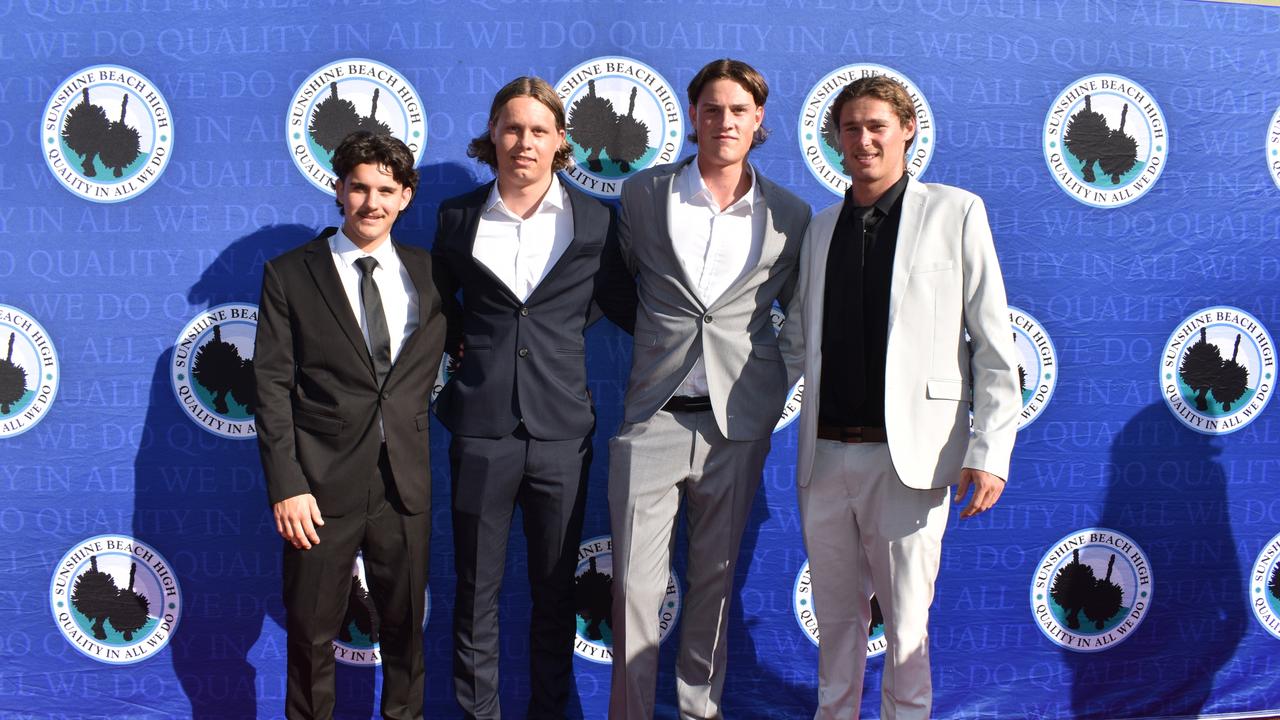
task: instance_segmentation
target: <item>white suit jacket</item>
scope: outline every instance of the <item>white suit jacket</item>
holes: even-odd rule
[[[906,486],[919,489],[937,488],[957,483],[962,466],[984,470],[1007,480],[1021,402],[1017,378],[1017,366],[1005,290],[983,202],[978,196],[958,188],[909,180],[904,195],[893,265],[887,338],[885,418],[890,454],[897,474]],[[803,244],[798,302],[784,326],[784,334],[803,333],[803,344],[785,358],[793,378],[802,367],[806,383],[801,414],[797,483],[805,487],[810,479],[817,432],[822,362],[823,305],[828,253],[842,203],[838,202],[812,218]],[[969,411],[972,399],[973,426],[970,432]]]

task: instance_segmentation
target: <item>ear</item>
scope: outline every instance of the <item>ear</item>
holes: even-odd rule
[[[407,186],[402,186],[401,191],[401,203],[400,201],[399,211],[404,211],[412,199],[413,195],[413,192],[411,188]]]
[[[765,109],[763,105],[757,105],[755,112],[755,129],[759,129],[763,124],[763,120]]]
[[[910,148],[915,141],[916,137],[916,123],[914,117],[910,121],[903,126],[904,134],[908,134],[908,138],[905,144],[907,148]]]

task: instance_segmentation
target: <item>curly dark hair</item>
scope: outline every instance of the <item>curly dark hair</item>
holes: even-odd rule
[[[717,80],[724,79],[734,81],[750,94],[758,107],[765,107],[769,92],[767,82],[757,70],[745,62],[727,58],[723,58],[711,62],[702,67],[690,82],[687,88],[687,94],[690,108],[695,108],[705,86]],[[769,136],[769,132],[763,125],[755,131],[751,148],[755,148],[763,144]],[[687,136],[690,141],[697,143],[696,129]]]
[[[332,160],[333,171],[339,180],[344,181],[354,168],[362,164],[372,164],[388,169],[396,182],[411,190],[411,199],[416,194],[419,178],[411,151],[401,140],[389,135],[376,135],[367,131],[358,131],[348,135],[335,149]],[[338,199],[334,200],[342,213],[342,202]]]
[[[495,126],[501,113],[507,102],[518,97],[529,97],[539,102],[549,109],[554,117],[557,130],[562,131],[566,130],[566,117],[563,105],[559,97],[546,81],[537,77],[523,76],[515,79],[500,89],[493,99],[485,132],[473,139],[468,145],[467,155],[487,165],[496,172],[498,167],[497,162],[496,148],[490,136],[490,129]],[[552,172],[562,170],[571,164],[572,150],[566,138],[556,153],[552,163]]]

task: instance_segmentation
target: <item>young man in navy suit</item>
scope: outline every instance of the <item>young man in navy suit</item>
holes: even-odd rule
[[[333,641],[344,618],[356,551],[362,551],[370,592],[381,621],[380,645],[383,663],[382,717],[413,720],[423,716],[422,628],[430,527],[429,404],[446,333],[441,300],[434,286],[429,253],[391,240],[391,227],[414,196],[418,178],[409,149],[398,139],[356,132],[334,151],[335,192],[344,223],[265,264],[254,359],[257,439],[277,529],[284,539],[283,600],[288,615],[286,718],[331,718],[335,702]]]
[[[462,354],[461,367],[437,400],[437,415],[451,432],[452,506],[457,584],[454,624],[454,672],[456,697],[467,718],[500,718],[498,602],[513,511],[520,506],[527,543],[531,597],[529,718],[563,718],[572,686],[572,651],[575,633],[574,572],[582,525],[595,416],[586,382],[583,332],[593,318],[593,299],[617,324],[630,328],[635,316],[634,289],[624,284],[605,287],[596,280],[603,253],[615,251],[610,210],[555,177],[570,161],[563,106],[552,88],[542,79],[521,76],[501,89],[492,101],[487,132],[472,141],[467,153],[496,170],[496,181],[442,203],[433,251],[439,284],[446,303],[460,303],[461,333],[450,338],[449,348]]]

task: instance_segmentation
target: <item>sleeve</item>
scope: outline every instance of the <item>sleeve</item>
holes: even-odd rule
[[[273,504],[290,497],[311,492],[310,486],[297,459],[294,433],[292,397],[296,381],[291,310],[286,292],[272,263],[266,263],[264,270],[254,348],[254,373],[257,396],[255,422],[258,445],[267,486],[269,503]]]
[[[784,287],[779,299],[785,315],[785,319],[779,337],[779,347],[787,370],[788,386],[793,386],[803,376],[805,354],[803,324],[804,306],[810,280],[811,248],[813,244],[811,236],[814,227],[811,210],[806,206],[802,229],[803,235],[797,271]]]
[[[438,212],[436,233],[432,245],[431,252],[432,280],[440,296],[442,304],[442,312],[446,320],[446,335],[444,349],[449,355],[455,358],[460,356],[458,350],[463,338],[462,321],[462,307],[457,296],[460,284],[443,247],[445,239],[451,231],[447,218],[446,210],[442,207]]]
[[[621,224],[614,212],[610,209],[608,228],[601,257],[600,268],[595,279],[594,302],[608,319],[629,334],[633,334],[638,303],[635,276],[623,257],[620,247],[620,232]]]
[[[976,196],[966,210],[961,241],[965,325],[970,337],[970,359],[973,388],[973,429],[963,466],[992,473],[1007,480],[1021,403],[1017,382],[1017,359],[1011,337],[1006,292],[983,202]]]

